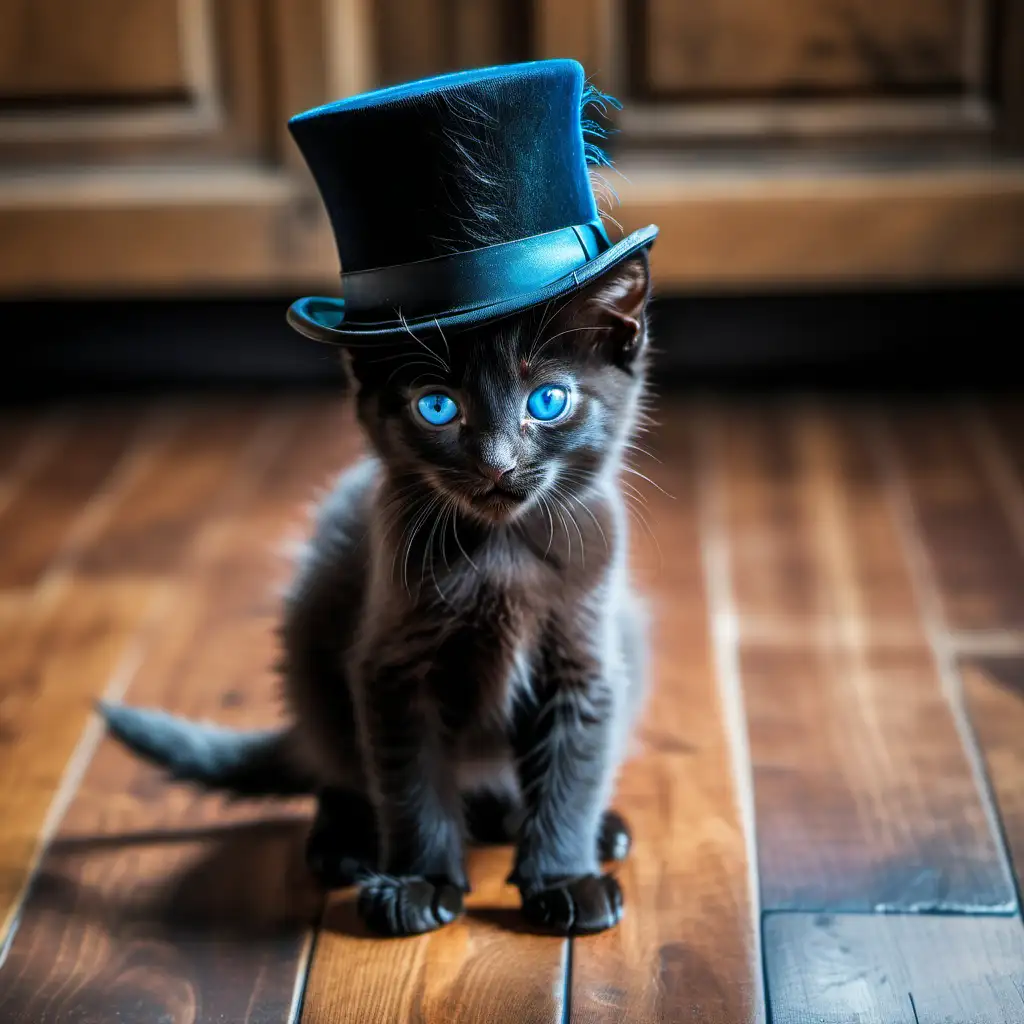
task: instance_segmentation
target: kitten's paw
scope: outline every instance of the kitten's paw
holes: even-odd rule
[[[623,899],[621,889],[616,879],[610,875],[588,875],[555,883],[523,899],[523,914],[531,924],[563,935],[575,935],[602,931],[618,924],[623,914]]]
[[[394,876],[378,875],[364,882],[359,895],[358,914],[369,929],[386,936],[405,936],[429,932],[454,921],[463,912],[463,892],[446,880],[432,880],[419,876]]]
[[[631,847],[631,832],[625,819],[617,812],[613,810],[606,810],[602,819],[598,839],[598,858],[601,862],[622,861],[627,857]]]

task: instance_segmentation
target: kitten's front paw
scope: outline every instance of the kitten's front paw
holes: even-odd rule
[[[429,932],[454,921],[463,912],[463,892],[456,886],[445,880],[431,880],[421,876],[394,876],[378,875],[364,882],[359,895],[358,914],[369,929],[386,936],[405,936]]]
[[[623,913],[623,899],[621,889],[616,879],[610,875],[588,875],[555,883],[523,899],[523,914],[531,924],[563,935],[573,935],[597,932],[613,927],[621,920]]]

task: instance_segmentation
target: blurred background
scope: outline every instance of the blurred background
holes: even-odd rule
[[[655,320],[664,380],[794,382],[804,379],[919,384],[928,378],[1006,380],[994,367],[1020,335],[1024,265],[1024,4],[1016,0],[800,0],[769,5],[733,0],[94,0],[0,0],[0,325],[10,347],[2,385],[8,401],[47,392],[292,382],[334,385],[339,377],[331,354],[287,331],[283,317],[289,300],[308,291],[337,291],[337,261],[321,204],[286,130],[287,117],[312,105],[385,84],[458,68],[555,56],[579,58],[597,85],[623,100],[610,146],[617,168],[606,177],[619,198],[610,210],[625,232],[654,221],[662,230],[653,254],[659,297]]]

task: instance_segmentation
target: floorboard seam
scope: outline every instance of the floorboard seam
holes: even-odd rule
[[[738,622],[732,590],[729,542],[723,525],[726,500],[717,479],[715,463],[715,414],[709,407],[701,407],[695,415],[695,479],[701,556],[718,693],[731,755],[733,790],[744,831],[753,944],[751,965],[754,987],[753,1023],[761,1024],[767,1020],[766,972],[763,952],[761,898],[754,798],[754,779],[738,653]]]
[[[574,942],[573,938],[566,938],[565,943],[563,974],[563,990],[561,1024],[570,1024],[572,1015],[572,975]]]
[[[986,765],[967,713],[955,651],[949,641],[937,586],[927,551],[917,528],[917,517],[895,445],[883,414],[875,410],[864,424],[868,441],[881,474],[885,498],[890,509],[908,568],[911,585],[940,680],[940,688],[949,708],[962,749],[970,767],[1007,886],[1012,895],[1011,903],[993,906],[1011,913],[1019,911],[1020,901],[1003,828]]]
[[[300,1024],[305,1008],[305,1001],[310,973],[320,934],[323,924],[323,910],[317,924],[311,928],[302,952],[299,957],[296,970],[296,978],[291,1002],[287,1019],[287,1024]]]
[[[0,923],[0,934],[4,935],[0,955],[0,970],[12,945],[21,913],[46,854],[55,837],[98,747],[105,735],[105,727],[99,716],[93,714],[86,723],[63,772],[41,829],[24,883],[5,921]],[[152,633],[163,622],[173,589],[169,584],[155,594],[139,628],[131,639],[110,677],[102,696],[105,701],[116,702],[123,697],[142,662]]]

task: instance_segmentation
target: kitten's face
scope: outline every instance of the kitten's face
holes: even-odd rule
[[[607,465],[618,460],[621,444],[634,424],[638,397],[643,385],[644,307],[648,292],[646,260],[627,262],[581,296],[479,328],[390,344],[372,342],[350,349],[353,372],[359,382],[360,416],[378,453],[401,482],[412,481],[479,520],[492,523],[512,520],[534,507],[566,508],[593,485]]]

